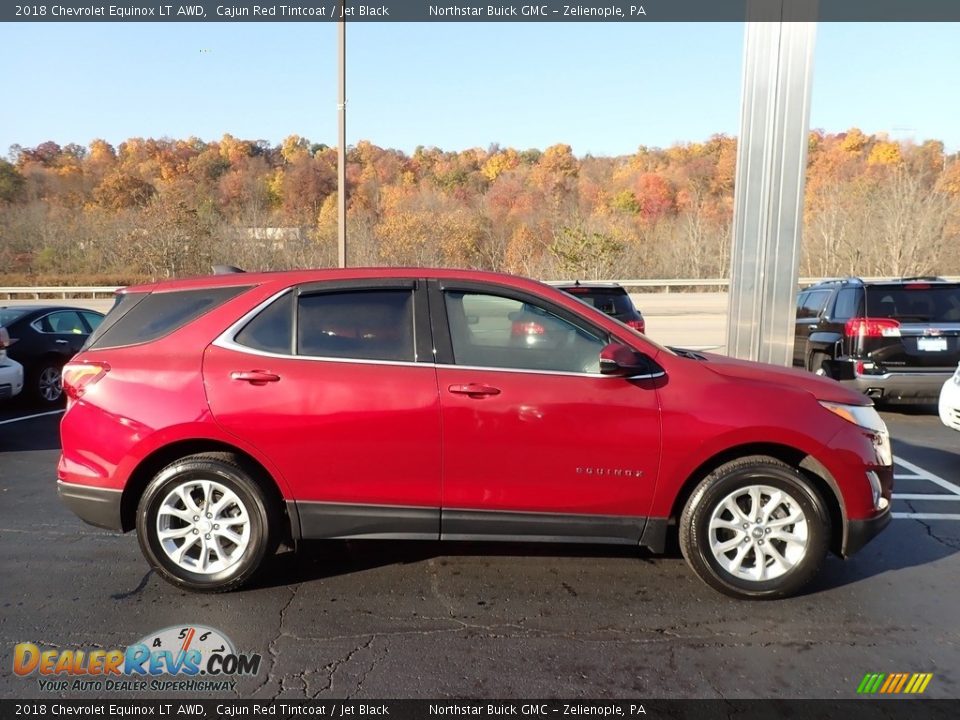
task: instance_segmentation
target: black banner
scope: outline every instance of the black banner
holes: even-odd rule
[[[133,717],[204,718],[260,717],[281,719],[298,718],[337,720],[388,718],[395,720],[424,720],[469,717],[488,720],[512,717],[533,720],[552,718],[571,720],[667,718],[681,720],[779,719],[804,720],[936,720],[957,718],[960,701],[947,700],[893,699],[829,701],[813,700],[563,700],[336,700],[314,701],[282,700],[59,700],[41,699],[28,701],[0,700],[0,720],[19,718],[129,718]]]
[[[418,0],[288,0],[284,2],[247,2],[221,3],[204,0],[184,5],[148,0],[130,0],[126,2],[104,2],[97,0],[61,0],[57,2],[1,3],[0,21],[29,22],[327,22],[344,20],[350,22],[670,22],[697,21],[817,21],[836,22],[857,21],[960,21],[960,1],[948,0],[588,0],[581,2],[538,0],[531,2],[479,2],[475,0],[437,0],[433,2]]]

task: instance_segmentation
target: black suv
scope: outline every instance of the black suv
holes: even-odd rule
[[[642,315],[634,305],[629,295],[623,287],[616,283],[583,283],[577,281],[572,283],[552,283],[556,288],[574,296],[608,315],[613,317],[641,333],[645,333],[645,321]]]
[[[871,281],[854,278],[825,281],[801,291],[797,303],[793,364],[848,384],[880,402],[926,403],[936,401],[943,383],[952,375],[960,361],[960,284],[938,278],[922,277],[897,280]]]

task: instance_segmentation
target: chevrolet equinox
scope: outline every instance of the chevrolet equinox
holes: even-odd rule
[[[85,522],[119,531],[136,530],[144,557],[161,576],[181,589],[227,591],[246,583],[281,542],[295,545],[301,539],[440,539],[612,543],[663,551],[670,526],[676,526],[683,555],[697,576],[721,592],[741,598],[774,598],[794,594],[816,574],[828,550],[845,557],[856,552],[889,522],[893,473],[889,435],[870,399],[833,381],[797,370],[663,347],[567,293],[532,280],[480,271],[378,268],[228,274],[127,288],[118,293],[114,307],[62,374],[69,405],[62,420],[58,488],[62,500]]]

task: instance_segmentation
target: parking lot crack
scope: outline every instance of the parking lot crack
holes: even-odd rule
[[[273,697],[276,698],[283,689],[283,677],[276,677],[276,672],[280,652],[277,646],[282,637],[291,636],[283,630],[287,612],[296,598],[300,585],[292,586],[289,600],[280,608],[276,634],[268,646],[268,654],[271,664],[266,677],[262,683],[253,690],[251,694],[254,694],[273,682],[277,683],[277,694]]]
[[[389,651],[387,644],[382,644],[382,650],[371,662],[369,666],[358,679],[354,690],[352,694],[347,695],[348,699],[358,695],[362,689],[363,685],[367,678],[373,671],[377,665],[385,659]],[[367,648],[372,648],[376,636],[373,636]]]
[[[914,517],[914,520],[924,527],[929,537],[939,544],[954,550],[960,550],[960,544],[948,540],[937,535],[934,531],[933,527],[922,519]],[[906,502],[912,513],[918,513],[911,500]]]
[[[328,673],[326,684],[313,695],[313,699],[333,689],[335,677],[342,667],[350,663],[354,656],[358,653],[371,647],[376,638],[376,635],[370,635],[366,641],[348,652],[345,656],[326,665],[321,669]],[[358,683],[356,690],[359,690],[362,683],[373,668],[372,665]]]

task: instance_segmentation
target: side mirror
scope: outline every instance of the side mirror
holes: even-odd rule
[[[651,364],[646,355],[619,343],[610,343],[601,350],[600,357],[600,374],[626,377],[636,375],[643,375],[651,373]]]

